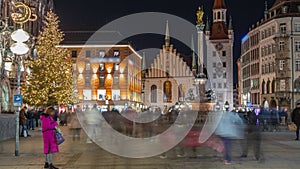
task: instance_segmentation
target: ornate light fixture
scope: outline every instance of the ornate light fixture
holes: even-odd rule
[[[12,4],[16,10],[16,11],[20,11],[23,13],[17,12],[11,13],[11,17],[14,22],[20,25],[20,28],[12,33],[11,36],[12,40],[13,40],[17,43],[13,43],[10,48],[13,53],[16,54],[17,66],[17,89],[16,96],[22,98],[21,94],[20,93],[20,86],[21,66],[21,56],[19,55],[23,55],[26,54],[29,50],[29,48],[24,42],[28,41],[29,37],[30,37],[27,32],[25,32],[22,28],[23,24],[29,21],[34,21],[37,19],[37,15],[33,14],[32,13],[30,7],[21,2],[12,2]],[[21,102],[17,102],[19,103],[14,104],[17,109],[16,114],[16,135],[15,152],[15,156],[19,156],[19,118],[20,108],[22,104]]]

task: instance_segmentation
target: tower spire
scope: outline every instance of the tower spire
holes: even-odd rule
[[[267,15],[268,13],[268,3],[269,2],[265,1],[265,7],[264,14]]]
[[[232,17],[230,16],[229,22],[228,29],[231,30],[233,29],[232,24]]]
[[[226,6],[224,0],[215,0],[214,3],[213,9],[226,9]]]
[[[165,46],[168,47],[169,47],[170,43],[169,30],[168,19],[166,22],[166,27],[165,40]]]
[[[210,31],[209,20],[208,16],[207,15],[206,23],[205,27],[206,25],[206,31]]]

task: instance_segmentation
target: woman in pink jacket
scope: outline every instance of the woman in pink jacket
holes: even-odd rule
[[[59,151],[58,145],[57,143],[55,133],[55,127],[58,125],[56,121],[53,120],[54,114],[55,114],[55,110],[53,107],[49,107],[44,111],[46,112],[42,113],[40,117],[42,125],[42,129],[44,145],[44,154],[46,154],[46,159],[45,163],[44,168],[51,169],[58,169],[57,167],[53,166],[52,161],[52,153],[60,152]]]

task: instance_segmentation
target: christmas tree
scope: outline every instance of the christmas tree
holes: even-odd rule
[[[38,37],[36,46],[37,52],[38,57],[33,59],[28,62],[28,67],[30,72],[26,76],[26,81],[24,85],[21,89],[23,95],[24,103],[37,106],[44,105],[44,106],[56,104],[61,105],[73,104],[76,97],[74,94],[74,89],[72,77],[72,63],[68,50],[57,46],[63,41],[64,34],[59,28],[59,20],[57,15],[50,10],[45,17],[43,22],[44,24],[43,28]]]

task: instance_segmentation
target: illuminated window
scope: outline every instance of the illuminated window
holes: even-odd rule
[[[100,58],[101,57],[105,57],[105,51],[104,50],[100,50],[99,53]]]
[[[115,71],[118,71],[119,69],[119,65],[117,64],[115,64]]]
[[[164,102],[172,102],[172,85],[170,81],[166,81],[165,83],[164,81],[164,99],[163,97]]]
[[[105,64],[104,63],[100,63],[99,65],[100,69],[100,71],[104,71],[105,69]]]
[[[86,69],[87,71],[91,70],[91,64],[90,63],[86,63]]]
[[[279,70],[284,70],[285,62],[284,60],[279,60]]]
[[[119,57],[120,53],[119,50],[114,50],[114,57]]]

